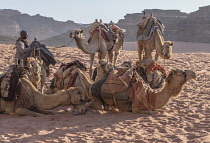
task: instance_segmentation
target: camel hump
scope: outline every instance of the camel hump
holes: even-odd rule
[[[152,16],[152,17],[147,18],[142,20],[143,21],[139,23],[138,26],[137,36],[137,40],[149,40],[151,37],[153,32],[157,27],[159,30],[159,32],[162,37],[164,35],[164,31],[165,27],[162,22],[161,20],[157,19],[157,18]]]

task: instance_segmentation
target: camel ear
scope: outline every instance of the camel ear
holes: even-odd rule
[[[84,31],[84,29],[82,29],[81,28],[80,33],[83,33]]]

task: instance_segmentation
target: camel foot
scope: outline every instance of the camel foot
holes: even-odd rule
[[[15,110],[15,114],[21,116],[28,116],[39,117],[45,115],[43,114],[37,113],[33,111],[29,110],[25,108],[18,108]]]
[[[38,109],[35,109],[34,112],[35,112],[47,115],[55,115],[53,112],[49,111],[42,110]]]

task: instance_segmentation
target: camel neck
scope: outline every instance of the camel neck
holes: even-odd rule
[[[159,92],[157,93],[155,109],[158,109],[164,106],[169,103],[172,97],[174,96],[178,96],[180,93],[184,84],[184,82],[182,83],[172,82],[172,81],[169,83],[165,83],[165,85],[163,89]]]

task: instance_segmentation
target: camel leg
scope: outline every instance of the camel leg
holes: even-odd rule
[[[115,51],[114,60],[114,67],[116,64],[117,60],[120,53],[120,51],[116,52]]]
[[[15,113],[20,116],[29,116],[38,117],[44,115],[44,114],[37,113],[32,111],[25,108],[17,108],[16,110],[15,108]]]
[[[155,57],[155,61],[158,61],[158,57],[159,57],[158,53],[156,51]]]
[[[97,98],[91,99],[92,100],[88,103],[88,107],[98,110],[104,110],[104,107],[102,102],[99,98],[95,97]]]
[[[141,42],[137,41],[137,47],[139,59],[140,63],[141,62],[143,57],[143,52],[144,48],[143,47],[140,43]]]
[[[111,64],[112,62],[113,64],[113,51],[114,53],[113,49],[112,47],[112,49],[108,51],[108,58],[107,58]]]
[[[44,87],[46,79],[46,72],[42,72],[41,79],[41,93],[44,93]]]
[[[145,51],[145,55],[146,59],[152,59],[152,51],[148,48],[146,46]]]
[[[48,115],[54,115],[54,113],[50,111],[40,110],[41,109],[37,109],[33,110],[34,112],[43,114]]]
[[[89,73],[91,79],[92,73],[92,67],[94,59],[95,54],[91,54],[90,57],[90,68]]]

